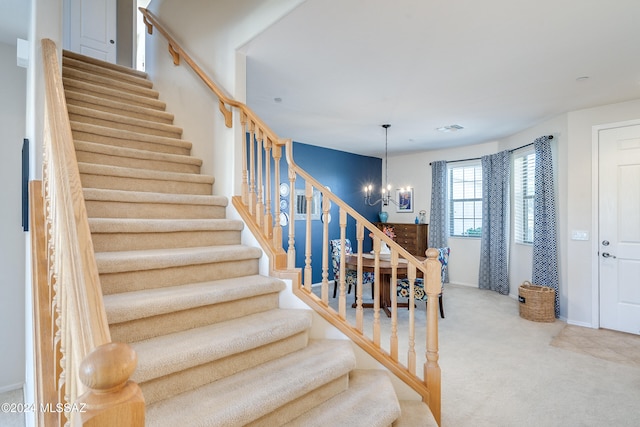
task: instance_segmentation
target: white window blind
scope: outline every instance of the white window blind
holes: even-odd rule
[[[450,235],[460,237],[480,237],[482,225],[482,168],[479,161],[472,163],[467,163],[463,165],[448,166],[449,186],[449,213]]]
[[[516,243],[533,244],[534,215],[535,172],[535,154],[532,149],[522,153],[518,153],[514,158],[514,239]]]

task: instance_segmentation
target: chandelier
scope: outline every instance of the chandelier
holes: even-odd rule
[[[372,197],[373,186],[371,184],[365,185],[364,190],[365,195],[364,199],[365,205],[374,206],[380,203],[384,206],[388,206],[390,202],[398,206],[400,204],[391,196],[391,186],[388,182],[388,128],[392,125],[388,124],[383,124],[382,126],[385,130],[385,178],[384,185],[381,189],[381,197],[373,202]],[[410,192],[410,187],[397,189],[401,193]]]

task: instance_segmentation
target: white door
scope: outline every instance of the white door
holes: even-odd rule
[[[640,334],[640,124],[610,129],[604,129],[599,132],[599,275],[600,297],[600,326],[604,328]]]
[[[68,49],[78,53],[113,63],[116,62],[116,0],[71,0],[64,4],[69,6],[65,14],[69,21],[65,24],[65,31],[69,32],[65,38],[69,44]]]

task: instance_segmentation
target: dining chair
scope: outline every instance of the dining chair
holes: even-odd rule
[[[443,299],[443,295],[446,271],[447,271],[450,252],[449,246],[444,248],[438,248],[439,254],[438,259],[441,264],[441,291],[438,296],[439,300],[439,309],[441,318],[444,318]],[[414,283],[414,299],[417,300],[427,302],[427,295],[424,288],[424,278],[417,278]],[[397,284],[397,294],[399,297],[410,298],[410,283],[408,279],[404,278],[402,279],[398,279]]]
[[[340,239],[334,239],[329,242],[330,243],[332,263],[334,275],[334,289],[333,296],[335,299],[337,292],[337,288],[339,283],[340,265]],[[348,287],[347,293],[350,293],[353,284],[354,288],[357,284],[357,270],[345,269],[345,282]],[[363,285],[371,282],[372,288],[372,299],[373,297],[373,292],[374,274],[371,272],[363,272]],[[353,254],[351,243],[349,239],[345,239],[345,256]]]

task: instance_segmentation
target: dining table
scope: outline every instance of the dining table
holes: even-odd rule
[[[382,257],[379,259],[380,291],[380,308],[386,313],[387,317],[391,317],[391,290],[395,291],[396,287],[391,287],[390,285],[393,267],[391,261],[388,257]],[[374,272],[375,268],[375,257],[372,253],[362,254],[362,272]],[[408,261],[403,258],[399,258],[396,270],[396,279],[406,278],[407,274]],[[358,254],[353,254],[345,256],[345,268],[353,270],[357,270],[358,262]],[[362,308],[373,308],[375,303],[362,303]],[[408,307],[408,302],[406,303],[397,303],[397,307]],[[422,277],[422,271],[416,270],[417,277]],[[416,259],[422,261],[427,258],[417,256]],[[355,301],[352,305],[353,309],[358,305]]]

